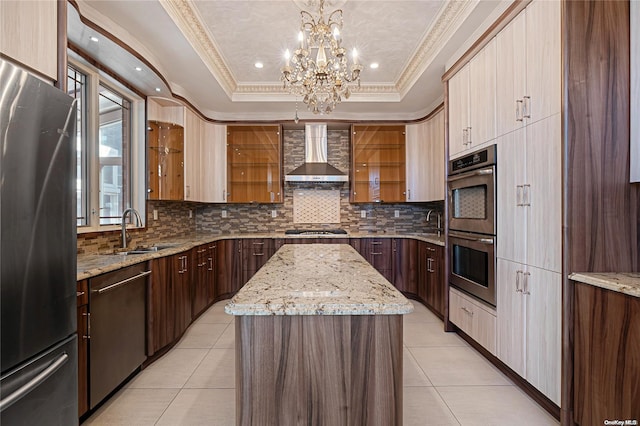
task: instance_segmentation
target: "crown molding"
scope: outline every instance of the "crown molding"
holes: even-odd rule
[[[191,0],[160,0],[160,3],[170,17],[181,31],[219,83],[227,95],[231,98],[238,85],[212,36],[204,24],[196,8]]]
[[[410,89],[420,76],[425,68],[438,53],[439,48],[443,46],[445,37],[449,34],[449,30],[469,8],[473,6],[474,2],[451,1],[445,3],[438,16],[431,27],[426,33],[422,41],[397,81],[396,86],[403,97]]]

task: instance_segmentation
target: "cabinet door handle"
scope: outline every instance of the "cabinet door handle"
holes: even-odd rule
[[[90,339],[91,326],[90,319],[90,312],[86,313],[82,313],[82,316],[85,316],[87,319],[87,334],[82,336],[83,339]]]
[[[213,260],[210,256],[208,259],[209,266],[208,269],[209,271],[213,271]]]
[[[523,202],[522,200],[523,194],[522,196],[523,189],[523,185],[517,185],[516,188],[516,206],[523,206]]]
[[[472,144],[471,131],[472,128],[471,127],[467,127],[467,134],[468,140],[467,144],[470,145]]]
[[[253,256],[264,256],[264,253],[253,253]]]
[[[469,315],[472,316],[474,315],[474,312],[470,310],[465,307],[461,307],[460,309],[461,309]]]
[[[516,278],[515,282],[516,292],[522,292],[522,290],[520,286],[520,276],[522,273],[523,272],[519,270],[517,271],[516,272]]]
[[[530,107],[530,96],[524,96],[523,99],[523,111],[522,113],[524,118],[531,118]]]
[[[531,206],[530,193],[530,184],[524,184],[523,187],[523,196],[522,205],[525,206]]]
[[[529,272],[525,272],[524,274],[523,272],[524,277],[523,292],[524,295],[530,295],[530,293],[528,283],[530,274]]]
[[[77,297],[80,297],[84,295],[86,293],[83,291],[77,291]]]
[[[372,255],[381,255],[384,253],[380,252],[371,252]]]
[[[407,199],[410,200],[411,200],[411,190],[409,189],[407,189]]]
[[[226,191],[224,190],[222,190],[222,200],[225,201],[226,201]]]
[[[515,110],[516,117],[516,121],[522,122],[523,121],[522,110],[523,100],[516,100],[516,112]]]
[[[264,245],[264,242],[253,242],[253,245]]]
[[[468,129],[464,128],[462,130],[462,142],[465,147],[467,144],[467,138],[468,140],[467,134],[467,130]]]

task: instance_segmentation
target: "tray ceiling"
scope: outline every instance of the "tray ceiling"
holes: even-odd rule
[[[236,0],[78,0],[77,4],[84,24],[74,7],[69,7],[69,40],[101,61],[145,93],[156,96],[155,87],[161,86],[160,96],[178,95],[186,99],[208,117],[220,120],[291,120],[295,111],[296,98],[284,92],[279,78],[285,49],[295,48],[301,7],[306,1]],[[424,116],[442,101],[443,89],[441,78],[447,64],[460,52],[469,38],[487,25],[486,21],[511,3],[506,1],[374,0],[342,0],[327,3],[325,10],[330,11],[339,6],[344,11],[343,44],[349,49],[357,47],[362,65],[361,88],[326,117],[313,116],[298,99],[300,119],[313,118],[373,120],[414,119]],[[143,56],[151,67],[143,66],[143,72],[133,70],[142,63],[136,56]],[[101,40],[96,43],[89,39],[94,33]],[[368,67],[373,61],[380,65],[376,70]],[[258,61],[265,65],[261,70],[253,66]]]

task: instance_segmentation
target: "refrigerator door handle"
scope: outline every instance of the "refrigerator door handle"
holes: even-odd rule
[[[66,352],[62,354],[46,368],[28,382],[5,398],[0,401],[0,412],[5,410],[13,404],[21,399],[50,377],[68,361],[69,356]]]

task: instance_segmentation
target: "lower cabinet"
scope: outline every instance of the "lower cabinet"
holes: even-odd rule
[[[449,320],[491,353],[496,355],[496,315],[495,311],[459,291],[454,288],[450,288],[449,293]]]
[[[243,267],[242,282],[244,286],[253,276],[270,258],[275,253],[276,249],[275,240],[272,238],[264,238],[260,239],[242,239],[242,263]]]
[[[417,294],[419,299],[428,306],[438,315],[443,319],[444,313],[445,288],[444,271],[444,248],[440,246],[426,242],[420,241],[418,245],[418,289]]]
[[[216,299],[221,298],[229,298],[235,294],[243,285],[242,276],[242,240],[230,239],[226,239],[217,241],[216,258]]]
[[[420,242],[418,240],[405,238],[393,238],[393,284],[398,290],[407,295],[418,296],[418,271],[419,267],[418,262],[418,247]]]
[[[191,251],[151,260],[151,291],[148,299],[147,324],[147,355],[151,355],[171,343],[177,338],[182,335],[191,322],[192,318],[192,305],[191,290],[193,257]]]
[[[560,400],[561,337],[561,274],[498,258],[496,278],[497,286],[497,314],[498,358],[539,390],[559,406]]]
[[[192,286],[192,313],[194,318],[204,311],[214,299],[215,285],[215,244],[205,244],[193,249],[195,261]]]
[[[393,238],[361,238],[359,239],[352,239],[351,244],[373,267],[389,281],[393,281],[393,259],[392,252]]]
[[[77,283],[77,306],[78,362],[78,415],[81,416],[87,412],[89,408],[88,358],[89,325],[88,288],[88,280],[82,280]]]

